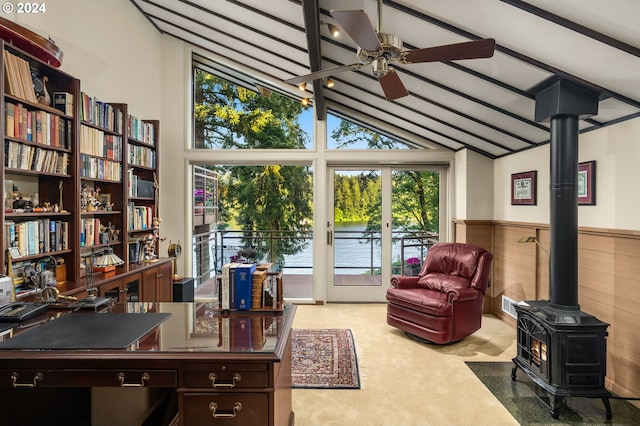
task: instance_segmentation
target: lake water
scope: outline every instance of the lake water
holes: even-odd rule
[[[369,274],[381,267],[381,248],[378,240],[374,240],[372,245],[371,240],[363,237],[363,232],[366,228],[366,222],[349,222],[347,223],[337,223],[335,227],[334,245],[336,273],[343,274]],[[310,240],[305,248],[299,253],[285,257],[283,272],[290,274],[313,274],[313,245]],[[420,247],[405,247],[404,259],[416,257],[422,260],[426,254]],[[392,259],[400,260],[401,242],[397,241],[392,246]],[[224,251],[225,261],[236,254],[236,248]]]

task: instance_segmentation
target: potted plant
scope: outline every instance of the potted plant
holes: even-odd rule
[[[416,257],[406,259],[405,275],[416,276],[417,276],[421,268],[421,259]]]

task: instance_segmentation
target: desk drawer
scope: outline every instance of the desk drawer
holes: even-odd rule
[[[177,374],[175,370],[75,370],[19,370],[0,370],[0,386],[12,388],[47,387],[92,387],[96,386],[119,387],[168,387],[175,388],[177,384]]]
[[[230,393],[187,393],[183,394],[183,405],[184,421],[180,423],[189,426],[212,425],[269,426],[268,393],[244,393],[240,392]]]
[[[269,383],[268,376],[268,366],[265,364],[213,364],[198,364],[185,366],[183,373],[183,386],[186,388],[211,388],[221,390],[231,389],[260,388],[267,388]]]

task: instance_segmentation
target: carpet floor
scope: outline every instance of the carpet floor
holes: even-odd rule
[[[337,389],[360,389],[360,383],[355,346],[351,329],[294,329],[292,333],[292,383],[294,388]]]
[[[521,425],[567,425],[590,424],[625,425],[638,425],[640,421],[640,409],[622,399],[610,399],[613,417],[611,421],[606,421],[606,413],[604,405],[600,398],[568,398],[560,405],[559,418],[556,420],[551,417],[548,407],[548,398],[522,370],[517,370],[515,382],[511,380],[512,362],[466,362],[467,365],[502,404]]]

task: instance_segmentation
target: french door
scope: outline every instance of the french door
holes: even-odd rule
[[[415,261],[422,262],[430,244],[438,240],[440,226],[439,215],[444,211],[443,182],[440,171],[434,169],[378,167],[330,167],[328,171],[327,208],[327,282],[326,295],[328,302],[383,302],[393,274],[410,273]],[[415,228],[431,229],[435,232],[420,231]]]

